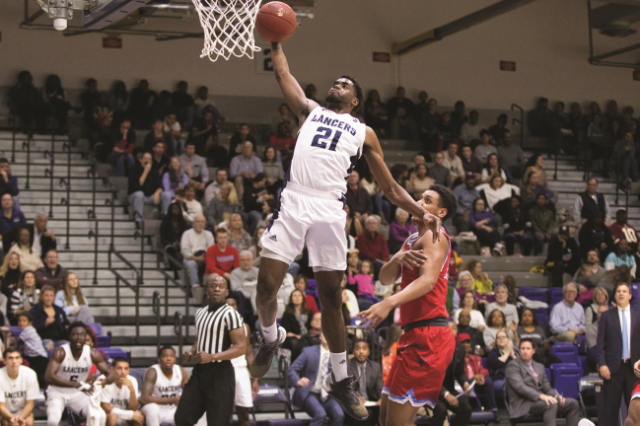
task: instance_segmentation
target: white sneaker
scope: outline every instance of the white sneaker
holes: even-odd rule
[[[578,426],[595,426],[595,424],[591,421],[587,419],[581,419],[578,424]]]
[[[504,244],[498,243],[494,246],[493,251],[496,255],[497,256],[502,256],[503,245]]]

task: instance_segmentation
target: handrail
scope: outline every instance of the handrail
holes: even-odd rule
[[[524,138],[524,112],[523,108],[518,105],[514,103],[511,106],[511,111],[518,110],[520,111],[520,119],[518,120],[520,125],[520,144],[521,148],[523,148]],[[513,119],[512,124],[514,124],[515,123],[517,119]]]
[[[87,211],[87,215],[89,219],[96,219],[96,180],[95,159],[91,167],[87,171],[87,178],[92,177],[92,207]]]
[[[121,321],[121,317],[120,312],[121,308],[120,287],[120,280],[135,293],[135,323],[136,327],[135,344],[139,343],[140,333],[140,328],[139,285],[134,286],[124,277],[116,270],[112,268],[108,269],[115,275],[116,279],[116,322],[119,324]],[[120,254],[117,251],[113,251],[118,255]]]
[[[110,248],[109,255],[114,254],[124,263],[130,268],[128,269],[132,269],[136,275],[136,282],[140,281],[139,278],[140,273],[139,269],[134,266],[131,262],[120,253],[114,249],[112,251]]]
[[[179,340],[179,350],[178,359],[182,359],[183,349],[183,335],[182,331],[183,323],[183,316],[180,312],[176,311],[174,315],[174,333],[178,336]],[[187,328],[188,331],[188,325]]]
[[[50,169],[50,189],[49,187],[50,195],[50,203],[49,218],[53,218],[53,191],[54,183],[53,185],[54,175],[55,151],[55,132],[56,128],[55,123],[55,118],[52,122],[51,133],[51,147],[50,158],[51,162]],[[55,109],[53,112],[53,117],[55,117]]]
[[[152,304],[152,310],[156,318],[156,342],[157,350],[159,350],[161,345],[161,341],[160,337],[161,333],[160,312],[160,294],[158,291],[154,291],[153,295]]]
[[[171,283],[175,286],[179,288],[184,292],[185,302],[185,320],[187,328],[186,329],[186,338],[189,338],[190,335],[189,330],[189,306],[190,306],[189,302],[190,292],[188,288],[169,275],[164,269],[158,267],[158,271],[162,274],[165,280],[165,318],[168,318],[169,314],[168,315],[169,287],[169,283]]]
[[[134,239],[137,239],[138,235],[140,238],[140,273],[139,277],[140,283],[143,279],[144,263],[144,251],[145,229],[145,220],[143,215],[134,210],[134,219],[140,217],[140,230],[134,233]]]
[[[88,234],[88,239],[94,238],[94,273],[93,280],[92,284],[96,285],[98,284],[97,280],[98,260],[98,250],[99,228],[99,224],[98,220],[95,220],[95,230],[90,230]]]
[[[12,114],[12,148],[11,163],[15,163],[16,140],[16,132],[17,134],[16,126],[16,122],[17,118],[15,114]]]
[[[67,142],[62,145],[63,152],[66,148],[67,154],[67,174],[66,178],[61,178],[59,182],[59,186],[66,186],[66,197],[62,200],[61,204],[66,204],[66,233],[67,237],[65,245],[65,249],[68,250],[70,249],[70,206],[71,202],[70,198],[71,180],[71,142]]]
[[[27,141],[23,142],[22,147],[23,151],[24,150],[26,145],[27,154],[27,158],[26,165],[27,168],[26,177],[25,189],[30,189],[30,165],[31,143],[31,135],[27,135]]]
[[[558,158],[559,150],[560,150],[559,146],[556,146],[555,153],[555,157],[554,174],[554,178],[553,176],[554,181],[557,180],[558,168]]]

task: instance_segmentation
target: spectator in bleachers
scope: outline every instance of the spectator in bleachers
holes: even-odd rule
[[[345,233],[347,238],[347,244],[349,249],[355,248],[356,241],[355,239],[361,234],[363,229],[362,224],[360,220],[355,218],[355,212],[351,210],[348,204],[345,203],[344,208],[343,208],[346,213]]]
[[[390,171],[394,179],[400,186],[405,187],[409,177],[409,167],[405,164],[396,164],[391,167]]]
[[[150,153],[146,152],[139,154],[139,162],[130,170],[128,189],[129,201],[133,208],[134,212],[138,213],[135,217],[136,224],[141,220],[143,213],[143,208],[145,204],[160,207],[160,213],[165,216],[172,199],[172,195],[163,191],[162,182],[159,173],[153,169],[152,161],[152,157]]]
[[[245,212],[241,210],[241,206],[238,202],[233,185],[222,185],[218,195],[212,199],[207,208],[207,222],[213,229],[215,232],[220,224],[224,222],[226,216],[236,213],[243,215],[245,220],[252,221]],[[209,185],[210,188],[213,185]],[[234,193],[230,193],[231,190]],[[253,221],[257,223],[254,219]]]
[[[599,320],[597,339],[598,356],[597,361],[600,375],[604,380],[602,388],[603,395],[607,395],[607,402],[603,410],[598,410],[598,419],[606,425],[616,425],[622,396],[628,410],[634,386],[637,380],[634,373],[635,356],[632,352],[634,344],[632,340],[632,331],[638,326],[640,315],[639,308],[630,304],[632,297],[630,283],[621,283],[616,288],[614,292],[616,307],[602,314]],[[637,333],[633,331],[633,336]]]
[[[441,152],[448,144],[455,137],[456,131],[454,124],[452,120],[451,113],[445,111],[440,117],[440,119],[437,124],[437,131],[438,129],[437,138],[437,143],[436,148],[437,152]]]
[[[508,300],[507,298],[508,303],[516,305],[519,299],[519,293],[515,278],[511,275],[502,275],[501,278],[501,283],[507,287],[508,293]]]
[[[406,185],[407,192],[409,192],[416,199],[420,199],[423,193],[431,187],[435,182],[435,180],[427,175],[428,171],[426,164],[420,163],[415,168],[415,173],[411,173],[410,178]]]
[[[7,253],[8,256],[12,253],[17,253],[20,258],[21,271],[30,270],[34,271],[44,266],[43,265],[40,252],[34,250],[30,240],[31,235],[28,229],[24,228],[19,228],[16,232],[16,240],[14,244]]]
[[[618,109],[618,103],[614,100],[610,100],[612,101],[607,102],[605,109],[604,117],[609,128],[611,128],[613,122],[622,122],[622,117]]]
[[[267,189],[271,194],[276,195],[278,190],[284,183],[284,172],[282,163],[278,161],[275,148],[269,145],[265,150],[262,158],[263,172],[267,178],[267,184],[266,182]]]
[[[168,195],[173,199],[176,191],[183,190],[189,182],[189,178],[182,165],[179,157],[175,156],[170,158],[169,167],[162,177],[163,193]]]
[[[446,154],[444,154],[444,159],[443,163],[444,167],[448,168],[450,173],[451,181],[450,185],[446,186],[455,187],[464,182],[465,176],[465,171],[463,167],[462,161],[458,155],[459,144],[456,140],[452,140],[449,144],[447,148]]]
[[[598,310],[602,307],[609,307],[609,297],[608,293],[604,288],[600,287],[596,287],[593,291],[592,296],[592,303],[585,308],[585,327],[587,328],[593,324],[597,319]]]
[[[475,188],[476,179],[475,174],[467,171],[464,183],[454,188],[453,192],[456,196],[458,203],[458,210],[456,214],[453,218],[454,225],[459,233],[470,231],[469,222],[469,217],[472,211],[475,200],[480,199],[480,193]]]
[[[563,274],[566,273],[573,276],[579,268],[581,260],[579,248],[575,239],[570,237],[569,227],[562,225],[558,231],[558,235],[552,237],[549,243],[547,257],[544,265],[550,270],[551,282],[554,287],[563,287]]]
[[[587,181],[586,187],[586,191],[579,194],[576,198],[574,205],[574,218],[577,222],[581,218],[583,223],[588,219],[594,217],[596,212],[598,211],[604,215],[606,225],[608,225],[611,218],[611,210],[609,204],[603,194],[597,192],[598,185],[598,181],[594,176]]]
[[[459,99],[454,105],[454,111],[451,112],[451,117],[455,130],[457,136],[460,132],[461,128],[463,124],[468,122],[469,120],[468,116],[465,113],[465,103]]]
[[[580,229],[578,238],[582,260],[587,260],[588,252],[594,249],[604,253],[608,252],[612,247],[614,240],[610,231],[609,228],[604,225],[604,220],[603,216],[600,212],[596,212],[592,219],[588,220]]]
[[[157,170],[159,175],[161,176],[167,171],[169,167],[169,163],[170,159],[164,154],[165,150],[165,143],[161,140],[157,140],[153,146],[151,153],[152,153],[152,167]]]
[[[495,339],[495,345],[488,346],[487,349],[491,346],[487,358],[487,366],[491,377],[494,383],[494,389],[501,389],[504,384],[506,368],[508,364],[519,357],[519,351],[514,348],[514,343],[505,330],[501,330],[497,332]]]
[[[539,256],[543,249],[543,243],[551,240],[553,229],[554,231],[555,223],[553,216],[553,212],[546,207],[547,203],[547,196],[543,193],[539,193],[536,197],[536,205],[528,211],[528,217],[531,222],[533,233],[534,254]]]
[[[596,170],[605,170],[605,175],[608,168],[608,161],[606,161],[610,149],[608,145],[610,144],[609,137],[605,123],[601,114],[599,113],[595,113],[591,115],[590,122],[587,129],[587,147],[589,151],[591,159],[590,160],[593,165],[591,167]]]
[[[7,158],[2,157],[0,160],[0,194],[4,194],[8,193],[12,196],[14,204],[18,209],[20,208],[19,197],[18,178],[11,173],[10,163]]]
[[[488,130],[491,136],[493,141],[497,144],[503,140],[505,133],[509,131],[506,127],[508,122],[508,118],[506,114],[500,114],[497,118],[496,124],[492,126]]]
[[[509,198],[496,203],[493,208],[502,218],[504,233],[507,255],[512,256],[514,253],[515,243],[518,242],[521,246],[521,254],[525,256],[530,256],[533,245],[533,241],[531,233],[531,225],[527,213],[522,204],[522,200],[519,196],[514,194]]]
[[[74,272],[69,272],[63,281],[62,289],[56,293],[54,303],[65,311],[65,313],[70,322],[74,322],[79,321],[85,323],[93,323],[94,319],[89,310],[89,306],[88,301],[84,298],[80,284],[77,276]]]
[[[143,150],[146,152],[152,152],[154,147],[159,143],[163,143],[164,147],[162,154],[172,158],[176,153],[176,143],[170,133],[164,132],[163,127],[164,125],[162,119],[157,118],[152,121],[152,130],[146,135],[143,146]]]
[[[276,134],[278,128],[278,124],[283,123],[287,123],[290,134],[294,135],[298,133],[299,128],[297,119],[290,109],[287,103],[282,103],[278,109],[278,115],[272,120],[271,127],[271,133]]]
[[[623,265],[629,267],[631,276],[635,278],[636,274],[636,268],[635,257],[630,252],[629,244],[624,240],[618,240],[614,242],[613,251],[608,254],[604,262],[605,269],[608,271]]]
[[[496,147],[490,144],[491,140],[491,134],[484,128],[480,133],[481,143],[475,147],[474,151],[474,155],[481,165],[486,163],[488,158],[489,154],[493,153],[497,155],[497,151]]]
[[[289,300],[285,308],[280,324],[286,331],[286,338],[282,348],[291,350],[292,354],[292,359],[296,359],[304,349],[300,345],[300,339],[309,332],[313,315],[312,311],[306,306],[305,296],[303,292],[295,288],[289,296]]]
[[[182,236],[189,228],[183,216],[179,202],[175,201],[170,204],[167,215],[162,220],[159,231],[160,243],[168,255],[180,262],[182,261],[181,248],[181,242]],[[172,263],[169,263],[170,268],[175,269],[178,267]]]
[[[488,278],[488,274],[482,271],[482,263],[476,260],[470,260],[463,269],[470,272],[474,280],[473,285],[473,289],[477,291],[479,294],[484,295],[492,292],[493,285],[492,281]]]
[[[67,269],[61,266],[58,261],[58,252],[54,249],[50,249],[44,256],[44,266],[35,271],[36,283],[39,289],[48,284],[56,290],[62,289],[62,283],[68,273]]]
[[[112,108],[109,104],[109,96],[107,92],[99,92],[98,96],[98,100],[92,112],[92,120],[89,127],[89,137],[92,148],[96,143],[105,141],[109,134],[110,133],[113,121],[113,114],[114,112]]]
[[[163,132],[170,135],[176,141],[180,140],[181,136],[181,132],[182,128],[180,123],[177,119],[176,113],[172,110],[168,110],[166,114],[163,115]]]
[[[419,132],[418,137],[422,141],[424,150],[427,151],[432,151],[432,144],[435,140],[437,132],[437,124],[440,119],[440,115],[438,111],[438,104],[436,99],[428,99],[428,95],[426,91],[421,91],[418,96],[419,102],[415,107],[415,115]]]
[[[268,190],[266,189],[267,179],[264,173],[259,173],[251,179],[251,184],[244,187],[243,203],[244,211],[249,214],[258,213],[257,215],[254,215],[257,220],[263,210],[263,205],[266,200],[274,196],[268,194]]]
[[[47,228],[48,222],[48,215],[40,213],[36,215],[33,224],[28,224],[26,227],[29,231],[31,235],[31,243],[34,249],[44,256],[49,250],[56,249],[57,245],[55,233]]]
[[[528,115],[528,127],[530,130],[532,136],[548,139],[554,135],[553,124],[553,113],[549,108],[549,100],[543,97],[538,100],[536,109],[532,110]]]
[[[243,227],[242,217],[236,213],[230,216],[226,223],[226,228],[228,232],[228,244],[232,247],[239,251],[248,250],[251,245],[251,236]]]
[[[7,304],[7,315],[12,325],[13,324],[17,324],[17,319],[15,316],[15,312],[21,309],[31,310],[29,309],[38,302],[40,297],[40,291],[36,285],[35,273],[29,270],[22,273],[16,289],[13,292],[10,299]]]
[[[466,393],[470,386],[470,382],[465,373],[465,350],[463,345],[459,341],[456,345],[453,357],[446,370],[444,379],[438,400],[433,410],[433,415],[429,423],[430,425],[443,426],[449,410],[454,413],[449,426],[464,426],[468,424],[472,410],[467,398]],[[457,337],[457,328],[455,324],[450,321],[449,325],[452,329],[455,337]],[[455,381],[461,386],[464,392],[461,394],[456,390]]]
[[[494,210],[494,206],[500,201],[505,200],[510,200],[513,195],[519,195],[519,188],[513,185],[506,183],[504,179],[499,175],[492,175],[489,183],[479,185],[475,188],[480,192],[481,197],[486,201],[489,210]]]
[[[154,105],[152,117],[164,117],[168,114],[175,111],[175,109],[172,105],[172,100],[171,93],[166,90],[162,90],[159,94],[158,102]]]
[[[359,273],[359,263],[360,265],[359,250],[357,249],[349,249],[347,257],[347,265],[346,276],[347,278],[346,289],[350,290],[355,296],[358,292],[357,282],[354,280],[355,275]]]
[[[13,254],[5,256],[4,260],[0,269],[0,292],[8,299],[10,299],[13,292],[17,287],[20,280],[20,259],[18,253],[13,253]],[[10,312],[8,308],[6,312]]]
[[[544,166],[544,157],[540,154],[533,154],[528,160],[525,167],[525,172],[523,177],[523,181],[526,185],[529,181],[531,174],[536,173],[538,174],[538,184],[542,186],[546,189],[549,187],[547,175]]]
[[[295,276],[294,281],[294,285],[296,289],[301,291],[305,296],[305,303],[307,308],[311,310],[314,315],[318,312],[318,308],[314,296],[305,292],[308,286],[309,280],[306,276],[300,274]]]
[[[435,154],[435,163],[428,172],[428,176],[434,179],[435,183],[442,185],[448,188],[451,184],[451,173],[449,168],[443,165],[445,157],[442,151]]]
[[[470,337],[471,345],[475,354],[479,356],[483,356],[487,353],[483,335],[484,325],[484,319],[482,319],[482,324],[475,327],[471,325],[473,313],[474,312],[480,313],[478,311],[471,308],[465,308],[461,309],[458,309],[454,315],[454,320],[458,324],[458,333],[467,333]],[[479,318],[482,318],[481,313]]]
[[[519,321],[517,309],[515,305],[507,303],[508,295],[508,291],[505,285],[501,283],[495,285],[493,289],[495,296],[495,301],[486,306],[485,313],[485,321],[488,321],[489,316],[494,310],[498,310],[504,313],[505,317],[505,325],[512,328],[514,323],[517,328]]]
[[[475,392],[481,400],[485,411],[495,411],[497,413],[493,380],[489,376],[489,371],[483,367],[480,355],[479,353],[473,354],[474,350],[479,350],[473,344],[471,336],[465,332],[461,332],[459,327],[459,333],[457,337],[457,341],[463,344],[465,351],[465,358],[464,362],[466,378],[475,381]]]
[[[51,286],[45,285],[40,292],[39,302],[31,306],[30,313],[33,320],[33,325],[42,339],[45,348],[49,349],[61,346],[67,342],[67,329],[69,322],[65,312],[62,308],[54,304],[55,294],[54,290]]]
[[[250,126],[246,123],[239,124],[235,133],[231,136],[230,140],[229,155],[228,162],[230,163],[233,158],[234,157],[241,154],[242,146],[245,141],[252,142],[254,151],[256,150],[256,142],[254,137],[250,133]]]
[[[153,115],[153,111],[158,98],[156,92],[150,90],[148,80],[142,78],[137,87],[131,90],[130,95],[129,108],[128,112],[135,127],[146,127],[150,125],[150,121]]]
[[[625,265],[620,265],[622,266],[617,267],[612,270],[606,271],[601,279],[598,284],[598,286],[606,290],[610,296],[610,299],[612,299],[613,293],[618,284],[623,283],[629,283],[633,281],[631,276],[629,267]]]
[[[135,146],[136,136],[135,131],[131,129],[131,121],[125,118],[120,124],[118,131],[113,131],[108,140],[108,145],[111,149],[111,152],[106,156],[106,161],[116,168],[116,176],[125,176],[129,169],[133,167],[135,163],[133,153]]]
[[[227,160],[228,153],[227,149],[219,145],[218,132],[213,112],[207,109],[201,118],[196,119],[188,139],[194,142],[196,147],[196,154],[207,158],[208,164],[213,167],[226,167],[228,163]]]
[[[244,250],[239,253],[239,267],[233,270],[230,274],[230,282],[231,290],[237,294],[239,311],[242,313],[251,312],[251,307],[250,302],[256,290],[258,279],[258,268],[253,266],[254,260],[252,253],[248,250]]]
[[[189,178],[189,182],[193,185],[195,190],[202,194],[209,180],[209,171],[204,158],[196,154],[195,153],[195,145],[190,141],[185,144],[184,153],[179,157],[183,169]]]
[[[41,98],[37,90],[34,86],[32,76],[29,71],[23,70],[18,75],[17,84],[11,88],[8,94],[10,112],[20,119],[25,133],[33,134],[33,130],[32,126],[41,103]]]
[[[304,348],[320,344],[321,324],[321,312],[317,312],[312,318],[310,323],[310,327],[307,334],[303,334],[299,342],[300,347],[300,351]]]
[[[21,309],[15,313],[18,326],[21,330],[20,335],[17,337],[23,346],[23,354],[25,359],[29,362],[29,366],[36,372],[39,386],[43,389],[47,386],[44,380],[44,374],[49,360],[48,355],[41,338],[33,326],[31,316],[28,310]]]
[[[465,145],[462,148],[462,154],[461,161],[466,174],[470,172],[474,173],[476,181],[480,181],[483,164],[479,159],[474,156],[471,146]]]
[[[586,325],[585,342],[587,351],[586,354],[589,365],[589,371],[592,372],[597,370],[598,358],[598,350],[597,341],[600,321],[599,321],[603,313],[609,310],[609,306],[607,305],[597,306],[596,314],[593,316],[593,320],[590,324]]]
[[[203,215],[203,209],[201,203],[195,198],[196,192],[194,185],[190,182],[184,187],[184,198],[181,203],[182,211],[184,218],[188,225],[192,225],[193,221],[196,216]]]
[[[229,242],[229,234],[226,229],[219,227],[216,233],[216,244],[211,245],[206,251],[206,263],[205,276],[215,273],[223,277],[228,281],[230,281],[232,271],[240,266],[239,254],[237,249],[228,244]]]
[[[520,179],[523,175],[525,163],[525,158],[524,153],[521,147],[513,143],[512,133],[508,130],[505,129],[503,137],[500,144],[497,149],[498,151],[498,158],[500,163],[509,170],[510,174],[513,179]]]
[[[276,133],[272,135],[269,140],[269,146],[270,146],[277,150],[279,156],[283,158],[287,157],[291,155],[295,146],[296,138],[292,134],[289,128],[289,125],[285,122],[280,122],[277,127]]]
[[[369,260],[364,259],[360,263],[358,273],[348,279],[350,285],[356,284],[357,290],[358,303],[362,311],[366,310],[373,304],[377,303],[379,300],[374,295],[375,286],[374,279],[374,272],[373,263]]]
[[[409,214],[400,208],[396,208],[395,219],[389,226],[389,233],[388,244],[390,253],[394,254],[402,248],[402,245],[410,235],[416,232],[415,226],[409,219]]]
[[[544,328],[539,325],[536,317],[531,309],[526,308],[522,310],[521,319],[516,331],[520,339],[530,339],[533,343],[536,350],[542,351],[543,344],[547,342],[547,336]]]
[[[259,268],[260,261],[260,257],[262,249],[258,244],[266,228],[266,227],[262,226],[258,226],[255,231],[252,238],[252,244],[249,250],[252,254],[254,261],[253,265]]]
[[[578,286],[574,283],[567,283],[563,288],[563,301],[557,304],[551,309],[550,318],[550,330],[558,341],[574,343],[577,341],[577,336],[585,333],[585,316],[583,307],[575,302],[578,295]]]
[[[483,166],[481,176],[481,182],[486,184],[491,183],[493,176],[501,176],[506,183],[508,180],[508,176],[503,166],[499,163],[498,158],[498,154],[490,153],[487,157],[487,162]]]
[[[358,389],[359,397],[367,401],[376,403],[376,406],[366,407],[369,415],[368,420],[358,421],[350,417],[345,418],[345,425],[373,426],[378,423],[379,411],[379,405],[381,400],[383,387],[382,368],[379,363],[369,359],[370,352],[369,343],[363,339],[359,339],[355,341],[353,349],[353,357],[348,362],[348,372],[349,376],[353,376],[358,385]]]
[[[355,218],[364,223],[373,212],[373,205],[370,197],[368,193],[360,184],[360,174],[353,169],[347,179],[347,183],[346,204],[349,206],[350,212],[352,211]]]
[[[374,89],[369,92],[364,104],[364,109],[365,123],[375,131],[379,138],[385,137],[388,131],[388,118],[386,105],[382,102],[378,91]]]
[[[474,289],[474,280],[472,274],[467,269],[459,274],[458,288],[456,290],[459,295],[460,301],[460,309],[471,309],[471,326],[478,328],[482,331],[486,325],[483,317],[478,308],[478,304],[488,304],[489,302],[483,299],[481,295]],[[459,312],[455,312],[453,316],[456,321]]]
[[[523,200],[525,208],[531,209],[537,202],[537,198],[540,194],[544,194],[547,200],[545,205],[549,208],[555,210],[553,192],[544,188],[543,186],[539,184],[539,173],[531,173],[525,181],[523,178],[523,184],[520,190],[520,194]]]
[[[85,124],[90,125],[93,121],[93,112],[98,103],[99,99],[98,85],[96,80],[93,78],[88,78],[85,83],[85,91],[81,94],[80,98],[84,116],[84,120]]]
[[[478,122],[479,118],[479,114],[476,110],[472,110],[469,114],[469,121],[461,125],[460,131],[459,138],[462,143],[468,144],[481,138],[480,134],[482,127]]]
[[[328,416],[330,426],[342,426],[345,415],[339,404],[332,398],[327,398],[322,386],[326,377],[330,373],[329,362],[329,349],[324,336],[321,332],[320,337],[321,344],[303,349],[302,353],[288,369],[286,373],[290,383],[294,384],[295,390],[292,399],[293,404],[302,409],[311,417],[310,426],[322,426]]]
[[[114,110],[114,111],[119,112],[126,111],[128,108],[128,100],[129,98],[125,83],[120,80],[115,80],[109,92],[109,103]]]
[[[632,253],[636,253],[638,246],[638,235],[635,228],[627,223],[628,217],[627,212],[624,208],[620,208],[616,213],[616,222],[612,224],[609,228],[614,239],[626,240],[630,247]]]
[[[636,151],[634,144],[634,137],[633,132],[629,131],[624,133],[624,137],[616,142],[613,147],[613,154],[612,161],[617,172],[618,180],[620,184],[628,185],[630,181],[637,182],[638,180],[638,165],[635,157]]]
[[[215,180],[211,183],[207,185],[204,195],[206,205],[209,205],[212,200],[220,193],[220,189],[224,186],[229,189],[229,195],[231,204],[235,204],[238,203],[238,197],[236,192],[235,187],[232,183],[228,181],[227,176],[227,170],[218,168],[216,172]]]
[[[559,152],[562,154],[566,152],[571,154],[575,153],[575,146],[576,142],[573,138],[572,126],[571,124],[570,117],[564,113],[565,106],[564,102],[558,101],[554,106],[554,112],[552,118],[552,124],[554,135],[554,141]]]
[[[387,111],[389,119],[390,135],[392,139],[400,139],[401,134],[405,137],[403,138],[412,140],[416,138],[416,123],[414,117],[414,103],[409,99],[405,97],[405,89],[402,87],[398,87],[396,91],[396,97],[390,99],[387,103]]]
[[[242,154],[233,158],[230,165],[230,178],[234,181],[237,193],[239,198],[242,199],[243,197],[245,186],[249,184],[257,175],[263,173],[263,168],[262,163],[258,157],[254,155],[253,146],[249,141],[245,141],[242,146]]]
[[[546,375],[544,365],[532,360],[536,350],[530,339],[524,339],[520,344],[520,357],[509,364],[506,368],[507,391],[509,396],[509,410],[510,418],[515,419],[529,414],[542,415],[545,425],[555,426],[558,415],[566,416],[566,426],[577,426],[581,416],[580,405],[576,399],[564,397],[551,387]]]
[[[188,108],[194,104],[194,100],[192,96],[188,92],[188,83],[185,81],[180,81],[177,85],[177,90],[172,93],[172,104],[178,113],[178,117],[180,121],[186,121],[187,116],[188,112]]]
[[[359,251],[359,256],[361,260],[368,260],[372,262],[374,267],[374,276],[377,276],[380,269],[385,263],[389,261],[389,249],[385,238],[379,231],[379,222],[376,216],[368,216],[365,222],[365,229],[357,238],[357,242],[356,244]]]
[[[497,256],[501,256],[503,246],[500,242],[501,238],[497,230],[497,223],[493,212],[485,208],[485,201],[480,198],[474,201],[472,212],[469,214],[469,224],[472,231],[477,236],[482,248],[484,256],[490,255],[491,251]]]
[[[497,338],[498,332],[504,331],[507,335],[510,341],[517,342],[518,337],[516,332],[517,326],[514,321],[507,325],[505,314],[498,309],[493,309],[488,316],[486,321],[487,325],[483,332],[483,336],[486,348],[494,347],[494,341],[498,346]]]
[[[2,211],[0,214],[0,242],[1,240],[6,254],[7,254],[11,247],[11,243],[17,240],[17,230],[27,225],[25,217],[21,210],[14,205],[13,198],[9,192],[1,195],[0,204]]]
[[[183,233],[180,241],[180,248],[183,260],[184,268],[188,276],[191,287],[199,287],[199,277],[204,271],[207,261],[206,255],[209,249],[214,246],[214,239],[212,233],[204,229],[206,221],[204,216],[199,216],[194,219],[193,228],[188,230]],[[225,238],[228,236],[224,230]],[[214,262],[215,258],[210,260]]]

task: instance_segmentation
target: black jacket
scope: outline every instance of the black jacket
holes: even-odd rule
[[[33,326],[41,337],[45,339],[47,338],[47,330],[53,327],[58,327],[58,330],[63,338],[60,340],[66,340],[67,330],[69,323],[68,319],[63,309],[56,305],[52,305],[55,311],[56,321],[45,328],[45,322],[48,317],[41,302],[32,306],[30,312],[33,322]]]
[[[163,137],[166,148],[164,155],[169,158],[175,155],[173,141],[173,137],[168,133],[163,133]],[[143,148],[144,152],[148,152],[152,153],[154,147],[156,143],[155,134],[152,129],[145,137]]]
[[[376,401],[380,400],[382,394],[383,386],[382,369],[380,364],[374,361],[367,360],[365,366],[365,379],[367,399],[369,401]],[[348,374],[354,377],[357,383],[359,382],[360,372],[358,364],[355,358],[352,358],[348,363]]]
[[[138,161],[130,171],[128,183],[128,196],[138,191],[142,191],[145,196],[152,196],[158,188],[162,188],[162,181],[158,170],[152,167],[143,184],[140,186],[140,178],[145,170]]]
[[[57,244],[56,240],[55,240],[50,237],[42,235],[40,238],[41,256],[44,257],[48,251],[57,248]],[[29,224],[25,227],[30,231],[30,244],[33,245],[34,237],[34,224]]]
[[[443,398],[447,391],[455,396],[459,393],[455,389],[454,381],[457,381],[461,386],[469,381],[464,371],[465,363],[465,349],[463,343],[456,343],[456,346],[453,357],[446,370],[445,376],[439,397]]]
[[[504,232],[506,234],[510,232],[517,232],[530,229],[527,228],[531,228],[531,224],[528,221],[528,216],[527,212],[520,198],[520,211],[518,215],[516,214],[511,206],[511,197],[498,202],[494,206],[494,211],[502,217]]]
[[[469,334],[471,341],[472,353],[476,345],[480,347],[484,352],[484,356],[487,357],[487,351],[484,340],[482,332],[475,328],[470,326],[464,326],[458,325],[458,335],[465,333]]]
[[[566,270],[571,270],[574,272],[568,272],[572,275],[580,266],[581,261],[580,254],[580,250],[576,241],[572,238],[568,238],[565,249],[562,245],[557,236],[553,236],[549,244],[548,249],[547,262],[551,262],[564,261]],[[572,256],[567,260],[563,260],[563,256],[570,254]]]
[[[602,214],[602,218],[606,216],[606,205],[603,193],[596,193],[597,203],[593,199],[586,191],[583,192],[578,195],[582,198],[583,206],[581,212],[581,217],[587,219],[593,219],[598,211]]]
[[[292,333],[298,335],[302,334],[298,320],[295,317],[295,315],[284,311],[281,321],[280,325],[288,332],[286,333]],[[307,331],[311,330],[311,321],[313,317],[313,313],[309,310],[308,317],[306,324]]]

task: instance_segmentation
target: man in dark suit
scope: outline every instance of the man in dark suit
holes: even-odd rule
[[[624,394],[625,405],[629,407],[633,387],[636,381],[631,354],[631,335],[640,325],[640,312],[638,306],[630,306],[631,296],[630,284],[622,283],[615,288],[614,295],[617,307],[604,312],[599,320],[597,345],[599,372],[604,380],[602,392],[607,396],[607,404],[603,404],[602,409],[598,414],[599,424],[603,426],[617,426],[621,398]]]
[[[31,234],[31,244],[34,249],[38,250],[43,258],[49,250],[56,249],[57,245],[55,234],[47,228],[48,218],[46,214],[38,214],[34,220],[34,224],[28,224],[27,227]]]
[[[625,426],[636,426],[640,425],[640,327],[634,327],[631,337],[631,357],[634,362],[634,371],[636,384],[633,390],[632,397],[629,407],[627,420],[625,422]]]
[[[507,365],[505,375],[509,400],[509,414],[511,419],[523,417],[528,414],[542,415],[544,426],[555,426],[557,414],[566,415],[566,426],[577,426],[580,419],[580,407],[577,400],[561,396],[552,388],[547,379],[544,365],[536,362],[532,358],[535,352],[532,340],[526,338],[521,340],[519,349],[520,357],[512,361]]]
[[[456,346],[452,361],[447,368],[439,398],[433,411],[433,416],[429,424],[435,426],[442,426],[447,416],[447,410],[451,411],[455,414],[449,426],[466,426],[470,420],[472,409],[468,402],[467,397],[463,395],[459,395],[455,388],[454,382],[457,381],[463,388],[465,392],[469,389],[469,381],[465,374],[465,349],[463,343],[456,343]],[[455,336],[457,334],[457,328],[453,322],[449,322]]]
[[[330,352],[324,335],[320,333],[321,345],[304,348],[301,354],[289,368],[286,373],[289,381],[296,386],[292,401],[295,406],[302,409],[311,417],[310,426],[322,426],[326,417],[330,417],[330,426],[342,426],[344,421],[344,413],[338,402],[328,396],[322,385],[329,372],[330,366]]]
[[[372,426],[378,423],[379,413],[379,406],[383,388],[382,369],[380,364],[374,361],[368,359],[370,352],[369,344],[366,340],[358,339],[354,344],[353,353],[353,357],[348,364],[348,374],[353,376],[359,385],[358,391],[362,400],[376,402],[378,405],[374,407],[367,407],[369,414],[368,420],[359,421],[347,416],[345,423],[349,425],[368,426]]]

